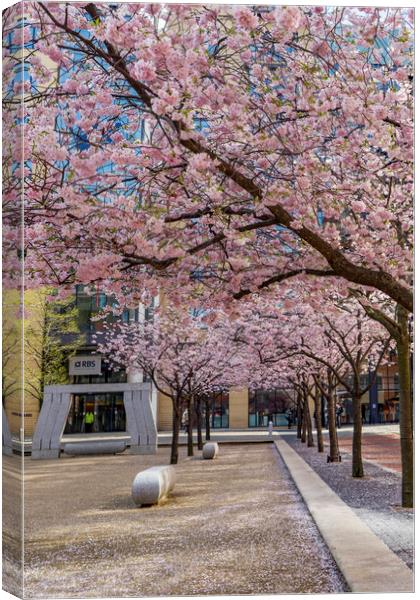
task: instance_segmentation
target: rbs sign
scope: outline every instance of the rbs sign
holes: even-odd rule
[[[69,359],[69,375],[88,375],[101,374],[101,356],[90,355],[92,356],[74,356]]]

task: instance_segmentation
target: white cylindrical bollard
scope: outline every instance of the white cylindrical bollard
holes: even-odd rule
[[[155,466],[138,473],[134,479],[132,486],[132,497],[136,505],[148,505],[158,503],[165,498],[175,485],[175,470],[170,466]]]
[[[219,447],[217,442],[207,442],[203,447],[203,459],[212,459],[217,457],[219,451]]]
[[[268,433],[270,437],[272,436],[273,432],[273,422],[271,421],[269,421],[268,426]]]

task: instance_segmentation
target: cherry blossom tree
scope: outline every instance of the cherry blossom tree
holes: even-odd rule
[[[6,240],[12,249],[17,246],[33,284],[72,289],[75,283],[95,284],[114,296],[121,306],[143,302],[163,289],[171,306],[224,307],[233,319],[245,314],[248,299],[263,298],[276,305],[285,281],[307,288],[310,307],[322,306],[324,289],[330,280],[339,296],[376,294],[396,307],[396,318],[384,322],[383,311],[368,300],[361,304],[363,311],[393,332],[402,366],[404,452],[410,452],[410,382],[407,353],[410,341],[407,323],[412,306],[412,96],[413,12],[405,9],[298,7],[247,7],[26,2],[23,21],[6,15],[5,117],[7,126],[18,133],[5,143]],[[303,298],[293,291],[281,301],[287,320],[293,325],[293,309]],[[330,342],[339,350],[345,331],[330,312]],[[17,227],[21,217],[19,178],[23,178],[26,232],[24,249]],[[265,370],[271,382],[277,375],[273,364],[293,365],[293,359],[278,360]],[[305,358],[324,357],[321,346],[310,344]],[[25,75],[16,76],[22,66],[15,47],[24,44]],[[307,339],[323,340],[320,323],[318,334],[309,326]],[[354,351],[364,353],[357,339],[351,339]],[[20,266],[16,258],[9,266],[16,271]],[[17,142],[23,129],[24,145]],[[265,340],[261,350],[271,352]],[[318,361],[326,370],[332,365]]]
[[[329,447],[328,462],[341,462],[336,425],[336,398],[335,393],[338,383],[333,371],[330,367],[325,368],[325,364],[314,376],[315,384],[321,393],[326,398],[328,415]],[[337,369],[340,370],[342,360],[335,364]]]
[[[319,390],[325,391],[320,375],[320,366],[332,385],[332,376],[348,391],[352,398],[354,428],[353,433],[352,469],[353,477],[363,477],[362,448],[362,397],[372,386],[377,371],[390,345],[391,339],[387,331],[375,321],[369,318],[353,298],[343,298],[332,289],[326,289],[317,298],[305,291],[303,287],[295,285],[286,290],[285,295],[292,307],[285,309],[286,300],[280,301],[277,306],[264,305],[259,299],[260,312],[252,319],[246,314],[241,335],[249,338],[249,345],[256,357],[256,363],[266,367],[260,368],[256,375],[269,382],[280,371],[292,373],[291,378],[299,389],[303,400],[303,441],[306,437],[306,428],[311,419],[308,415],[308,398],[312,396],[315,406],[315,419],[319,451],[323,451]],[[334,406],[331,388],[328,393],[330,432],[334,458],[337,454]],[[362,383],[362,375],[369,370],[372,375],[366,383]],[[308,440],[312,446],[311,427]]]
[[[402,497],[403,506],[413,507],[413,474],[414,470],[413,431],[413,393],[412,370],[412,330],[410,316],[404,308],[389,301],[384,301],[384,298],[372,293],[363,293],[359,291],[356,295],[361,306],[368,316],[382,325],[395,342],[397,353],[397,359],[399,378],[400,438],[403,476],[402,481]]]
[[[363,477],[362,446],[362,396],[369,390],[373,383],[372,379],[365,384],[363,384],[360,376],[370,368],[375,375],[389,346],[390,340],[383,328],[373,327],[374,323],[360,311],[355,313],[347,306],[343,306],[343,311],[341,315],[336,315],[333,321],[328,315],[323,317],[323,323],[318,325],[323,329],[322,333],[337,349],[344,360],[344,371],[339,371],[336,365],[316,351],[306,342],[302,339],[302,353],[332,370],[338,381],[352,396],[353,419],[352,470],[353,477]]]
[[[192,455],[192,408],[195,397],[208,393],[218,386],[229,384],[233,367],[238,368],[235,364],[235,348],[227,346],[227,329],[222,320],[213,323],[211,327],[207,326],[202,318],[192,315],[188,312],[167,307],[161,312],[156,313],[153,320],[130,324],[113,324],[105,326],[106,333],[105,338],[99,345],[99,350],[114,364],[125,366],[130,365],[129,370],[141,371],[151,380],[159,392],[171,398],[173,415],[172,440],[170,463],[175,465],[178,461],[179,433],[183,411],[187,410],[189,414],[188,428],[189,454]]]
[[[354,285],[378,289],[408,310],[412,308],[411,280],[412,188],[412,13],[403,9],[296,7],[278,7],[268,10],[249,7],[60,3],[27,4],[27,23],[22,34],[29,51],[26,59],[33,80],[14,84],[5,103],[21,90],[25,98],[26,173],[27,257],[35,277],[58,285],[96,282],[125,297],[173,283],[175,299],[188,284],[235,299],[301,273],[309,277],[339,277]],[[7,147],[6,158],[13,157],[14,147]]]

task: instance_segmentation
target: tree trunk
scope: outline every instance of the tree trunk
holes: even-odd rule
[[[302,435],[302,416],[301,397],[300,392],[298,393],[297,404],[297,438],[300,439]]]
[[[340,458],[336,425],[336,405],[334,397],[332,390],[328,390],[327,402],[328,416],[329,441],[330,447],[329,455],[327,459],[328,462],[339,462]]]
[[[305,394],[306,413],[306,417],[307,439],[307,446],[309,447],[313,447],[314,445],[312,426],[312,422],[309,405],[309,398],[307,394]]]
[[[193,441],[193,399],[189,395],[187,403],[187,415],[188,420],[187,427],[187,448],[188,448],[187,452],[188,456],[194,456]]]
[[[353,396],[353,415],[354,420],[353,433],[352,462],[352,476],[356,478],[362,478],[364,475],[362,457],[362,422],[361,397],[359,392],[356,392]]]
[[[323,436],[322,425],[321,404],[320,391],[316,385],[314,396],[315,408],[315,422],[317,434],[317,442],[318,452],[324,452]]]
[[[175,402],[173,402],[173,417],[172,438],[171,451],[170,464],[177,464],[178,460],[179,431],[180,427],[180,410],[178,406],[175,406]]]
[[[397,309],[397,317],[400,328],[401,334],[397,340],[397,348],[400,392],[399,394],[400,416],[400,437],[402,468],[402,507],[413,507],[413,421],[411,379],[410,358],[410,343],[407,325],[407,313],[400,305]]]
[[[202,429],[202,420],[201,407],[202,409],[201,402],[201,397],[197,395],[195,402],[196,421],[197,433],[197,448],[200,450],[204,449],[203,448]]]
[[[307,422],[306,399],[304,395],[302,404],[301,413],[302,426],[301,433],[301,438],[300,438],[302,443],[306,443],[307,435]]]
[[[206,441],[208,441],[211,439],[210,436],[210,409],[209,400],[206,399],[205,404],[205,416],[206,436]]]

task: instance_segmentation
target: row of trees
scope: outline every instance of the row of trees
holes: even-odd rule
[[[286,373],[301,387],[300,374],[319,372],[318,383],[324,387],[339,381],[353,391],[355,411],[353,475],[361,476],[360,372],[370,360],[376,366],[389,345],[396,347],[400,377],[400,407],[404,505],[412,504],[412,387],[410,369],[413,222],[412,11],[404,9],[321,7],[244,7],[120,4],[54,4],[26,3],[24,18],[11,8],[5,15],[6,122],[11,131],[24,129],[25,146],[13,134],[5,145],[6,244],[23,255],[34,285],[49,284],[66,291],[78,283],[99,285],[123,306],[134,306],[163,290],[171,307],[206,308],[212,316],[222,311],[241,337],[251,319],[265,330],[280,324],[271,358],[261,350],[259,381],[272,382]],[[14,233],[21,216],[20,176],[24,179],[26,236],[24,241]],[[15,47],[25,45],[25,76],[16,77],[22,61]],[[12,259],[8,264],[11,280],[19,265]],[[281,317],[261,319],[281,307]]]
[[[287,297],[294,296],[292,308],[285,308],[289,299],[283,298],[275,306],[270,298],[263,301],[259,298],[248,302],[241,316],[231,319],[219,309],[200,313],[166,307],[156,313],[154,320],[128,325],[111,325],[100,350],[118,365],[142,370],[153,382],[159,391],[171,398],[173,410],[173,429],[171,462],[178,461],[178,437],[183,411],[188,410],[188,431],[189,453],[192,454],[192,414],[196,411],[199,442],[201,446],[201,399],[218,389],[236,386],[264,389],[282,388],[286,390],[292,388],[295,392],[290,399],[296,406],[298,418],[298,434],[312,445],[312,418],[309,407],[309,398],[314,402],[318,449],[323,452],[323,438],[321,414],[321,394],[327,402],[330,452],[328,458],[332,463],[340,460],[335,425],[337,385],[343,388],[352,396],[353,432],[352,477],[363,477],[362,442],[362,397],[374,383],[378,369],[389,357],[396,344],[385,328],[376,321],[368,317],[357,299],[338,295],[332,288],[309,296],[302,285],[289,286],[283,291]],[[408,504],[412,493],[412,468],[407,466],[413,458],[410,452],[403,452],[403,503]],[[323,308],[317,303],[322,299]],[[313,302],[319,307],[314,311]]]

